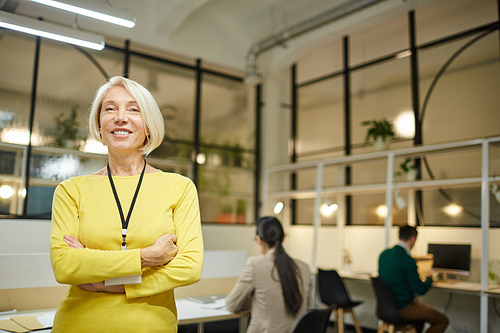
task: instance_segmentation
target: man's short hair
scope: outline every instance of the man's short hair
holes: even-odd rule
[[[418,234],[418,232],[416,228],[412,226],[408,225],[404,225],[406,226],[401,226],[399,229],[399,239],[403,241],[407,241],[414,236],[416,237]]]

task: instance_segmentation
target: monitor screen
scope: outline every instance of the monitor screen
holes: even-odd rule
[[[434,257],[433,270],[451,273],[451,274],[468,275],[470,274],[471,244],[428,244],[428,253],[432,253]]]

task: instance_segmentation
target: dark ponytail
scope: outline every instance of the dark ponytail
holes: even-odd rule
[[[275,259],[274,263],[278,273],[282,287],[283,296],[287,312],[293,315],[297,314],[302,304],[303,300],[302,294],[300,288],[301,281],[302,281],[300,272],[294,260],[288,256],[283,247],[282,244],[284,237],[284,232],[281,224],[277,218],[273,217],[262,217],[257,222],[257,235],[271,248],[275,247]]]

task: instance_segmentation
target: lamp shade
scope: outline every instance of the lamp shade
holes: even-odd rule
[[[0,27],[51,39],[80,46],[97,50],[102,50],[105,45],[103,36],[85,32],[38,20],[1,11],[0,12]]]

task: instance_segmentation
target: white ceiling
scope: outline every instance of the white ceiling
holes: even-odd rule
[[[131,29],[125,28],[79,16],[27,0],[0,0],[0,6],[17,4],[14,13],[35,18],[42,17],[46,21],[81,29],[121,40],[130,39],[133,46],[142,45],[193,58],[200,58],[207,61],[243,71],[246,57],[252,45],[279,32],[352,0],[140,0],[59,0],[65,2],[84,5],[91,3],[96,6],[105,7],[111,5],[136,13],[136,26]],[[289,42],[286,49],[280,48],[277,60],[281,63],[295,57],[306,44],[317,43],[323,39],[348,32],[392,15],[408,10],[408,7],[431,0],[386,0],[364,11],[306,34]]]

